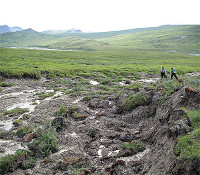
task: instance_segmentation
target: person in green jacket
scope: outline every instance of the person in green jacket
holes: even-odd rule
[[[176,75],[176,71],[172,66],[171,71],[171,79],[173,79],[173,75],[178,81],[178,79]]]

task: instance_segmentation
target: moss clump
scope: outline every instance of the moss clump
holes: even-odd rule
[[[34,102],[30,105],[37,105],[39,103],[36,102]]]
[[[86,114],[82,113],[74,112],[74,114],[73,112],[71,116],[75,119],[77,119],[81,120],[86,118],[88,116]]]
[[[9,110],[4,112],[3,115],[8,115],[10,117],[16,116],[20,115],[29,111],[28,109],[24,108],[14,108],[16,109]]]
[[[22,117],[23,121],[24,120],[29,118],[29,115],[27,114],[23,114]]]
[[[18,119],[14,121],[13,120],[13,125],[17,127],[22,126],[23,125],[23,121],[19,119]]]
[[[124,102],[124,106],[125,110],[130,111],[131,111],[135,108],[139,106],[145,105],[147,103],[147,99],[145,95],[142,93],[138,93],[135,95],[131,94],[126,98]]]
[[[17,136],[21,138],[23,137],[27,134],[31,132],[32,132],[33,129],[29,127],[25,127],[23,126],[19,128],[18,129],[16,133]]]
[[[87,96],[83,97],[82,101],[89,101],[93,98],[90,96]]]
[[[145,145],[142,141],[136,140],[135,141],[129,142],[124,142],[122,146],[122,149],[119,154],[121,155],[119,156],[125,156],[123,157],[127,156],[130,156],[138,153],[139,152],[144,151],[145,149]]]

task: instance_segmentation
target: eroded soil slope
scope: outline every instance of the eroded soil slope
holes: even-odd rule
[[[178,139],[178,137],[189,132],[192,122],[186,111],[182,107],[193,110],[200,108],[200,94],[197,90],[188,87],[182,82],[169,94],[165,95],[165,90],[163,87],[157,88],[154,82],[159,80],[157,76],[152,79],[147,79],[140,82],[143,86],[132,87],[129,85],[136,82],[124,82],[112,84],[117,90],[111,90],[111,85],[106,86],[100,85],[95,80],[88,80],[80,85],[80,79],[70,80],[66,79],[54,80],[49,80],[43,79],[39,80],[21,79],[23,80],[8,79],[4,82],[15,84],[10,87],[4,87],[0,95],[0,108],[1,118],[0,125],[1,135],[0,146],[1,144],[0,156],[2,157],[9,153],[12,154],[18,149],[30,150],[28,144],[38,137],[34,135],[34,129],[21,136],[19,133],[19,127],[26,127],[35,128],[46,125],[47,121],[56,125],[59,150],[51,151],[55,153],[43,157],[37,156],[35,164],[27,169],[22,166],[24,160],[15,160],[23,162],[19,165],[12,165],[8,173],[15,175],[40,174],[92,174],[132,175],[136,174],[141,175],[145,174],[149,175],[178,174],[190,174],[197,175],[200,171],[200,166],[189,160],[187,165],[180,166],[180,162],[174,152]],[[21,108],[26,109],[26,111],[19,113],[10,113],[5,111],[10,111]],[[78,87],[82,87],[81,91]],[[15,122],[19,120],[23,122]]]

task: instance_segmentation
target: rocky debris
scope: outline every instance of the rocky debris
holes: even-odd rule
[[[102,116],[106,114],[105,111],[98,111],[100,112],[96,113],[96,117]]]
[[[79,157],[73,156],[75,157],[67,157],[57,163],[57,165],[53,168],[56,170],[60,170],[64,171],[68,169],[70,169],[70,167],[77,168],[83,168],[84,165],[85,167],[88,161],[88,159],[83,157]],[[90,172],[88,169],[86,172]]]
[[[182,119],[180,120],[179,120],[173,123],[172,126],[169,127],[168,132],[168,136],[171,137],[177,137],[181,135],[185,134],[190,131],[190,127],[189,127],[187,119]]]
[[[124,142],[130,142],[135,139],[134,138],[134,137],[131,133],[127,132],[125,133],[121,133],[119,139]]]
[[[123,160],[117,160],[117,161],[113,163],[110,167],[106,168],[106,173],[107,171],[108,175],[113,175],[118,173],[120,171],[117,169],[122,168],[122,169],[126,168],[125,163]]]
[[[186,96],[190,98],[198,98],[199,99],[200,98],[200,94],[196,89],[188,87],[186,87],[185,90]]]
[[[200,92],[193,88],[187,87],[185,87],[178,91],[179,93],[176,94],[172,100],[174,105],[176,105],[178,107],[183,106],[187,107],[191,109],[196,109],[200,108]]]
[[[113,106],[113,113],[116,114],[122,114],[124,110],[124,107],[122,106]]]
[[[188,117],[187,112],[182,109],[176,109],[172,111],[170,116],[169,121],[168,136],[171,137],[177,137],[183,134],[185,134],[190,131],[190,128],[192,124],[192,120]]]
[[[191,126],[192,124],[192,119],[188,117],[187,112],[182,109],[176,109],[174,110],[173,110],[171,114],[169,119],[169,123],[171,123],[172,121],[172,123],[177,120],[184,119],[186,119],[186,122],[188,126]]]
[[[101,100],[98,98],[92,98],[89,102],[89,107],[93,109],[100,108],[107,108],[105,107],[109,106],[109,101],[105,100]]]
[[[156,113],[156,107],[154,106],[148,106],[145,108],[146,116],[147,117],[154,117]]]
[[[95,139],[99,137],[100,137],[100,131],[97,129],[92,129],[90,130],[89,130],[87,134],[90,138]]]

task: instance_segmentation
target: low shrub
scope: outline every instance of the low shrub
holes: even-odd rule
[[[7,155],[4,157],[0,158],[0,174],[5,174],[10,172],[14,172],[17,168],[26,169],[33,168],[36,164],[35,156],[34,158],[28,151],[24,150],[19,150],[14,153],[16,154]]]
[[[68,107],[64,105],[61,105],[59,109],[53,114],[57,117],[63,116],[62,115],[67,113],[68,109]]]
[[[58,140],[55,128],[53,127],[52,126],[50,122],[49,122],[43,127],[38,127],[35,132],[36,138],[32,140],[33,141],[28,144],[29,149],[36,155],[34,156],[41,157],[45,157],[53,153],[58,151],[59,144],[58,146]]]

